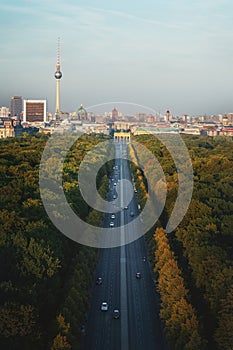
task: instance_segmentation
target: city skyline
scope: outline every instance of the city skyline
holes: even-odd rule
[[[143,3],[133,3],[120,1],[116,4],[111,4],[105,1],[99,1],[97,6],[95,1],[69,1],[65,4],[61,1],[40,1],[40,3],[30,0],[8,2],[3,0],[0,5],[2,16],[0,30],[2,34],[1,51],[2,80],[0,100],[0,105],[9,105],[11,95],[21,95],[27,99],[47,99],[49,112],[55,112],[55,103],[56,89],[53,75],[57,57],[57,37],[61,36],[61,62],[63,74],[61,89],[61,110],[70,112],[77,109],[81,102],[86,107],[111,101],[126,101],[146,106],[164,114],[167,108],[174,114],[218,114],[232,111],[231,82],[231,71],[233,51],[231,43],[233,36],[231,25],[233,5],[229,0],[197,1],[193,4],[188,4],[183,0],[175,1],[159,1],[155,4],[148,0]]]

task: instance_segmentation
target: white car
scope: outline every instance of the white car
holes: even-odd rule
[[[112,214],[111,217],[111,219],[115,219],[115,214]]]
[[[102,310],[100,311],[108,311],[108,303],[106,302],[102,302],[101,305],[100,309]]]
[[[114,222],[111,221],[109,225],[110,227],[114,227]]]

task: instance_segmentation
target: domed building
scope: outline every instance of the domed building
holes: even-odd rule
[[[82,104],[81,104],[77,111],[78,120],[87,120],[87,112],[84,108]]]

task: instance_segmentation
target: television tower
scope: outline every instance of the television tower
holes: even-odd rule
[[[60,70],[60,36],[58,39],[58,43],[57,60],[56,71],[54,75],[56,79],[56,110],[55,114],[57,118],[58,117],[60,116],[60,80],[62,76],[62,74]]]

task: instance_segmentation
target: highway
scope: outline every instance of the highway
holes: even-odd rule
[[[155,290],[148,261],[143,259],[147,256],[144,238],[142,237],[132,243],[115,248],[99,249],[99,262],[96,270],[96,274],[95,278],[102,277],[102,282],[100,285],[96,284],[93,287],[90,310],[86,327],[86,332],[83,341],[83,350],[167,350],[162,333],[158,314],[159,314],[158,296]],[[128,195],[121,189],[117,194],[114,183],[122,179],[127,179],[131,181],[131,176],[128,161],[123,159],[127,148],[126,144],[120,143],[116,145],[116,157],[108,197],[108,201],[115,195],[121,196],[121,203],[123,196]],[[124,224],[133,221],[138,212],[138,203],[135,193],[132,201],[128,204],[128,208],[123,209],[116,213],[113,220],[110,213],[105,214],[103,226],[108,228],[111,221],[116,225],[121,226],[121,239],[124,244],[125,233]],[[116,308],[120,310],[120,319],[113,319],[113,310]],[[108,311],[101,311],[100,306],[103,301],[107,302],[109,306]],[[137,280],[136,275],[137,271],[141,273],[141,278]],[[140,230],[140,227],[135,226],[134,230]]]

